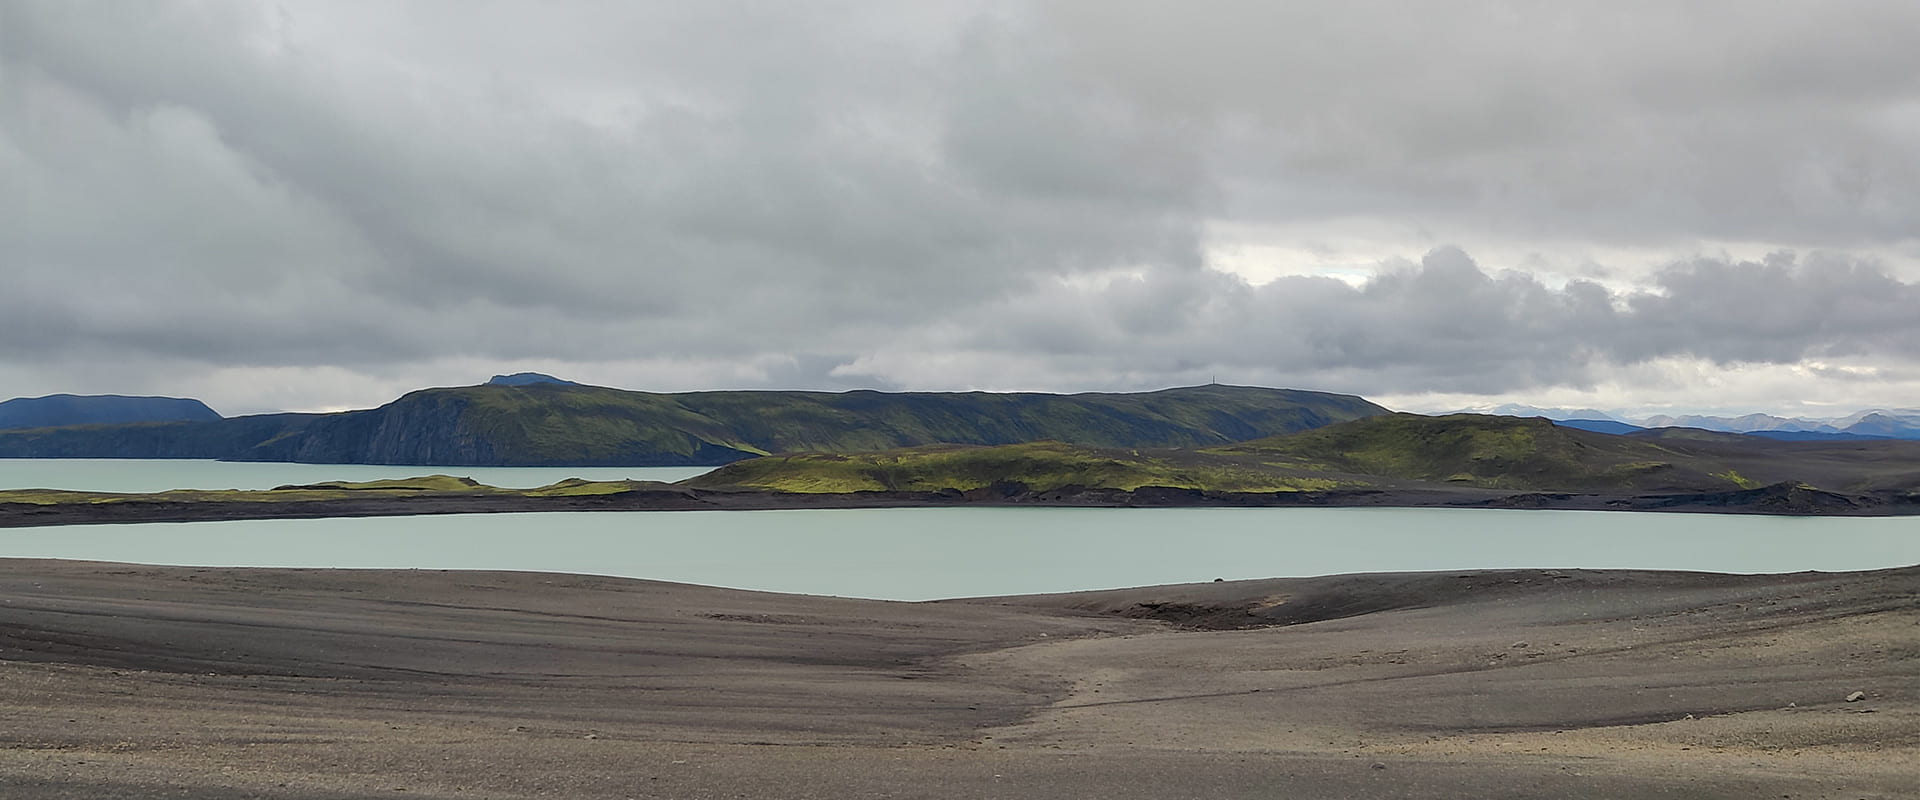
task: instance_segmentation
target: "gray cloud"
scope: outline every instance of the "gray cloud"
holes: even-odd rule
[[[1722,365],[1857,361],[1880,371],[1809,372],[1834,386],[1912,373],[1920,209],[1919,55],[1906,40],[1920,13],[1908,3],[1224,6],[1060,2],[1039,4],[463,3],[96,3],[23,1],[0,7],[0,395],[82,390],[232,392],[231,407],[272,402],[352,374],[368,394],[510,365],[575,371],[578,378],[673,388],[733,385],[1136,389],[1228,372],[1253,380],[1377,393],[1492,393],[1597,385],[1626,368],[1675,358]],[[1214,268],[1210,227],[1222,222],[1296,231],[1358,219],[1374,230],[1419,231],[1366,248],[1422,260],[1388,260],[1362,285],[1291,276],[1257,285]],[[1637,248],[1636,264],[1573,256],[1557,278],[1552,256],[1482,268],[1467,252],[1554,253],[1571,241],[1578,249]],[[1718,254],[1729,240],[1784,254],[1759,261]],[[1336,254],[1337,247],[1282,237],[1280,250]],[[246,369],[277,388],[246,394]]]
[[[1911,241],[1917,234],[1911,211],[1920,199],[1920,156],[1908,144],[1920,123],[1910,109],[1920,84],[1920,58],[1905,43],[1920,24],[1920,8],[1908,3],[1601,2],[1409,4],[1383,0],[1328,7],[1305,4],[1212,5],[1198,8],[1143,2],[1065,2],[1046,5],[1072,37],[1077,64],[1149,110],[1190,119],[1229,120],[1211,146],[1218,172],[1230,178],[1242,213],[1304,219],[1383,215],[1481,232],[1661,244],[1701,237],[1772,240],[1783,236],[1804,247]]]
[[[1457,248],[1440,248],[1416,263],[1389,264],[1360,287],[1317,276],[1282,278],[1256,288],[1216,273],[1158,272],[1088,291],[1063,287],[1050,296],[1022,297],[999,310],[970,346],[980,351],[1018,352],[1023,344],[1047,353],[1155,374],[1194,375],[1213,368],[1243,374],[1297,376],[1305,382],[1373,392],[1499,393],[1553,386],[1582,386],[1609,369],[1671,358],[1695,358],[1723,364],[1794,364],[1812,359],[1868,358],[1904,361],[1920,355],[1920,285],[1901,281],[1874,264],[1820,253],[1803,259],[1781,252],[1761,261],[1689,260],[1661,269],[1649,289],[1617,292],[1584,280],[1551,287],[1525,272],[1488,272]],[[1156,310],[1150,328],[1135,324],[1144,306]]]

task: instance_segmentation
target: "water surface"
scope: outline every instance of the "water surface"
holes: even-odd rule
[[[957,508],[696,512],[595,512],[106,525],[0,530],[0,556],[88,559],[177,565],[530,570],[614,575],[762,590],[904,600],[1048,592],[1200,581],[1362,572],[1502,568],[1641,568],[1753,573],[1877,568],[1920,564],[1920,518],[1821,518],[1607,512],[1410,509],[1100,509],[963,507]]]
[[[174,489],[269,489],[276,486],[334,481],[364,481],[444,474],[472,478],[484,484],[510,488],[534,488],[574,477],[592,480],[652,480],[672,482],[705,473],[712,467],[488,467],[310,464],[154,459],[0,459],[0,489],[36,488],[112,492],[153,492]]]

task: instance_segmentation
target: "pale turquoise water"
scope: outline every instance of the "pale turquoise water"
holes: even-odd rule
[[[1635,568],[1749,572],[1863,569],[1920,564],[1920,518],[1799,518],[1598,512],[1400,509],[1074,509],[969,507],[939,509],[579,513],[81,526],[0,530],[0,556],[87,559],[185,565],[539,570],[614,575],[764,590],[905,600],[1061,591],[1198,581],[1360,572],[1498,568]]]
[[[276,486],[338,480],[361,481],[443,474],[468,477],[489,485],[514,488],[542,487],[573,476],[591,480],[654,480],[672,482],[708,472],[710,467],[623,468],[619,467],[464,467],[349,465],[225,462],[207,460],[0,459],[0,489],[34,488],[118,492],[150,492],[177,489],[269,489]]]

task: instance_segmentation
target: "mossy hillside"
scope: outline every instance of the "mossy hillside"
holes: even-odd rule
[[[1159,453],[1084,448],[1056,442],[1035,443],[986,447],[940,446],[857,454],[811,454],[767,457],[732,464],[682,483],[690,486],[747,488],[799,493],[837,493],[867,491],[908,491],[973,490],[996,484],[1019,484],[1040,492],[1072,487],[1129,490],[1152,486],[1243,492],[1272,492],[1335,489],[1341,482],[1320,476],[1292,475],[1239,463],[1178,452]]]
[[[1743,483],[1726,465],[1666,446],[1657,441],[1565,428],[1539,418],[1498,417],[1466,414],[1435,417],[1393,413],[1315,430],[1210,449],[1220,455],[1260,457],[1306,469],[1320,469],[1389,478],[1462,484],[1488,488],[1542,490],[1619,489],[1649,490],[1668,488],[1703,489],[1741,488]]]
[[[1024,393],[740,392],[704,392],[677,396],[682,405],[704,417],[724,421],[741,439],[771,453],[879,451],[937,443],[995,445],[1051,440],[1092,447],[1191,447],[1245,440],[1275,432],[1296,431],[1385,411],[1359,398],[1312,392],[1229,386],[1200,386],[1146,393],[1053,395]]]
[[[310,424],[333,415],[310,414],[274,414],[232,418],[208,422],[173,422],[75,426],[19,430],[0,430],[0,458],[59,458],[63,457],[215,459],[240,458],[264,444],[300,437]]]
[[[488,465],[717,465],[769,453],[874,451],[941,443],[992,445],[1055,439],[1095,447],[1189,447],[1232,442],[1385,412],[1358,397],[1256,387],[1204,386],[1135,394],[835,393],[754,391],[659,394],[582,386],[530,385],[419,390],[377,409],[322,415],[273,415],[185,425],[0,432],[0,457],[178,457],[321,463]]]
[[[490,442],[494,450],[512,453],[524,460],[541,463],[595,464],[618,461],[624,453],[644,452],[692,458],[717,450],[731,451],[741,457],[764,454],[759,448],[740,439],[725,423],[687,409],[669,395],[578,387],[548,385],[523,387],[484,386],[431,391],[431,396],[458,402],[461,427],[468,434]]]
[[[365,481],[333,481],[276,487],[273,491],[294,491],[298,490],[360,492],[388,491],[395,493],[464,493],[479,490],[491,490],[495,488],[481,484],[471,478],[437,474],[406,478]]]

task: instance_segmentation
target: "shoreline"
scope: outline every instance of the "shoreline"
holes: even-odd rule
[[[1736,491],[1704,493],[1626,494],[1489,490],[1464,487],[1260,493],[1217,492],[1161,487],[1126,490],[1070,488],[1035,492],[1017,484],[967,491],[912,492],[792,493],[737,489],[697,489],[660,484],[661,488],[602,494],[550,496],[437,494],[310,500],[142,500],[136,495],[108,502],[69,502],[46,504],[0,502],[0,528],[101,524],[588,511],[684,511],[915,508],[986,506],[1129,508],[1235,507],[1240,508],[1451,508],[1878,517],[1920,515],[1920,504],[1906,498],[1854,495],[1784,484]]]
[[[171,796],[338,800],[404,795],[442,800],[726,796],[821,798],[1304,796],[1351,800],[1453,796],[1602,798],[1903,797],[1920,778],[1920,663],[1910,637],[1920,618],[1920,568],[1759,575],[1623,570],[1492,570],[1334,575],[909,603],[767,593],[560,573],[156,567],[100,562],[0,559],[0,702],[10,722],[0,734],[0,795],[21,800]]]

